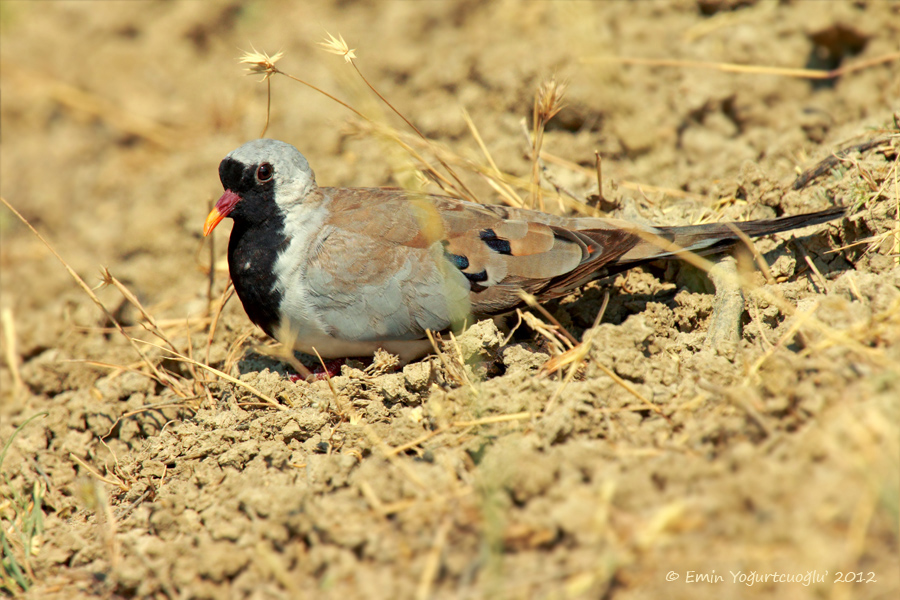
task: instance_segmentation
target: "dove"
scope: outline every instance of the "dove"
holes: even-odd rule
[[[645,226],[618,219],[558,216],[528,209],[479,204],[452,197],[390,188],[319,188],[308,161],[292,144],[265,138],[248,142],[228,154],[218,166],[224,192],[207,217],[203,232],[207,236],[226,216],[234,221],[228,247],[228,265],[234,288],[250,320],[270,335],[300,351],[331,359],[370,356],[379,348],[398,356],[403,364],[428,354],[433,348],[425,332],[451,329],[478,318],[501,315],[524,305],[522,290],[542,302],[565,295],[587,283],[659,259],[677,259],[681,249],[705,256],[733,246],[740,237],[725,223],[684,226]],[[837,207],[813,213],[732,224],[748,236],[756,237],[827,222],[844,214],[846,209]],[[659,244],[659,237],[675,245]]]

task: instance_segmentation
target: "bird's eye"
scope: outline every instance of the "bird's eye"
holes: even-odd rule
[[[265,182],[271,179],[274,173],[273,167],[268,163],[264,163],[259,166],[257,170],[256,175],[257,180],[261,182]]]

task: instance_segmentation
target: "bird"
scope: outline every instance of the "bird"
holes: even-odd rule
[[[477,319],[508,313],[524,305],[523,291],[542,302],[564,296],[587,283],[656,260],[677,258],[682,250],[704,255],[725,250],[739,241],[734,226],[751,238],[827,222],[846,214],[842,207],[774,219],[682,226],[647,226],[611,218],[558,216],[534,210],[476,203],[453,197],[391,188],[355,188],[319,187],[307,159],[290,143],[262,137],[248,142],[229,153],[219,164],[219,175],[224,191],[205,221],[203,232],[207,237],[226,216],[234,220],[227,252],[232,283],[249,319],[269,335],[299,351],[331,359],[372,356],[379,348],[397,356],[403,365],[433,351],[426,333],[458,328]]]

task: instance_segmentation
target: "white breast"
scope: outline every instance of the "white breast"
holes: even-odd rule
[[[286,325],[290,334],[296,338],[297,345],[304,345],[305,341],[320,340],[329,337],[309,299],[309,290],[306,280],[306,272],[309,259],[328,213],[326,206],[320,204],[314,207],[296,206],[287,213],[284,226],[290,237],[289,245],[277,258],[274,267],[276,278],[276,288],[281,294],[280,313],[285,319],[282,328]],[[289,340],[280,340],[286,344]]]

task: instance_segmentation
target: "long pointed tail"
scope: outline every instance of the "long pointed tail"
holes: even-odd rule
[[[701,225],[662,227],[657,227],[658,235],[684,249],[702,255],[718,252],[734,245],[740,239],[727,223],[713,223]],[[819,224],[839,218],[847,212],[845,207],[837,207],[816,212],[770,219],[730,223],[751,238],[763,236]],[[650,261],[678,257],[678,253],[665,250],[648,240],[640,243],[620,258],[617,264],[627,268]]]
[[[673,242],[686,249],[699,253],[718,247],[723,247],[735,243],[738,238],[733,230],[725,222],[692,226],[681,226],[661,228]],[[846,208],[840,207],[817,212],[783,217],[772,219],[730,223],[752,238],[763,236],[824,223],[843,216],[846,212]]]

